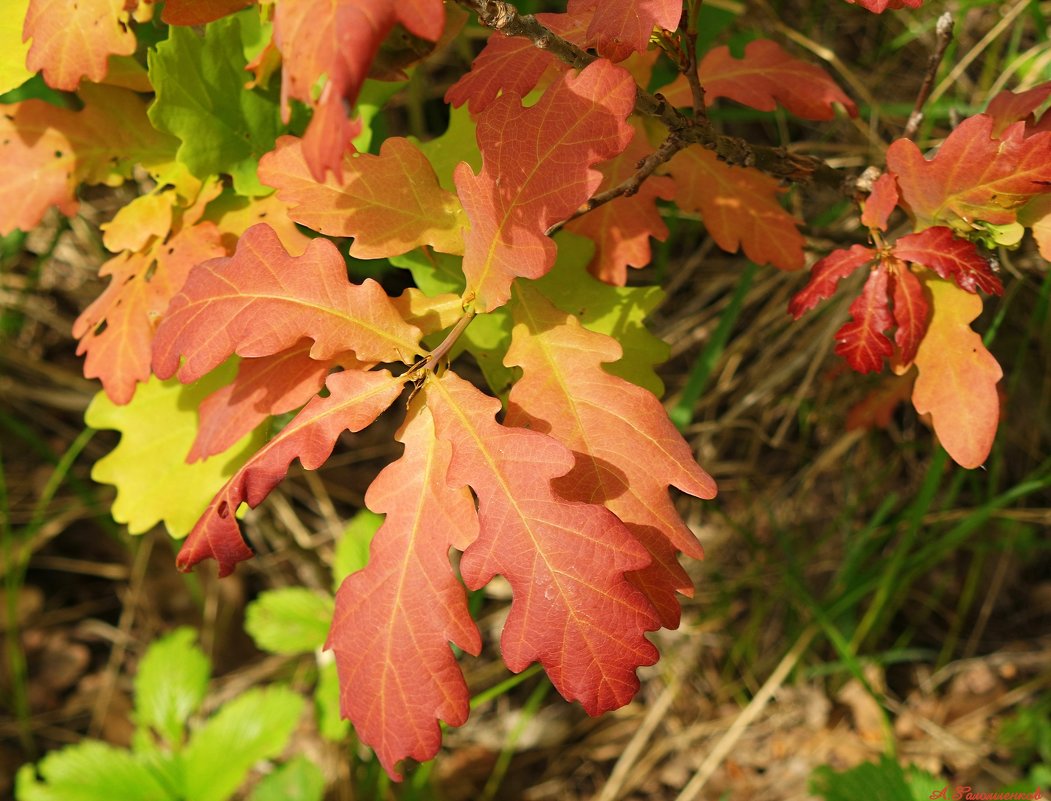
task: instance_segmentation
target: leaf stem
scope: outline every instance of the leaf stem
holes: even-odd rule
[[[426,358],[416,364],[409,372],[412,374],[428,370],[433,371],[438,363],[445,358],[471,321],[476,313],[472,310],[468,310],[456,323],[442,342],[430,352]]]

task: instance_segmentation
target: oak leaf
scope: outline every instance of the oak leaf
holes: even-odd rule
[[[922,283],[915,273],[898,261],[891,273],[891,293],[893,305],[893,315],[896,327],[894,343],[898,347],[897,362],[902,365],[910,364],[914,359],[918,348],[928,328],[930,306]]]
[[[20,86],[32,76],[33,72],[26,68],[26,58],[29,48],[22,38],[23,27],[30,0],[9,0],[6,4],[6,13],[0,15],[0,96]]]
[[[290,118],[290,101],[296,99],[312,107],[316,113],[305,134],[307,162],[314,177],[320,181],[329,170],[339,177],[345,148],[355,133],[355,127],[348,121],[344,103],[353,105],[383,41],[398,23],[412,34],[433,42],[439,40],[445,20],[442,0],[302,0],[277,4],[274,20],[274,37],[283,59],[281,99],[283,120],[287,123]],[[319,96],[314,93],[320,79],[326,81]]]
[[[874,249],[855,244],[848,249],[836,249],[812,265],[810,278],[804,288],[794,295],[789,304],[789,313],[797,320],[806,312],[816,306],[819,302],[832,296],[835,292],[839,282],[855,272],[859,268],[877,259],[879,255]]]
[[[170,25],[194,26],[208,23],[234,13],[253,4],[256,0],[166,0],[161,15],[162,21]]]
[[[910,139],[898,139],[890,145],[886,155],[888,169],[895,174],[903,205],[915,216],[917,230],[934,225],[970,226],[977,220],[1000,226],[1015,222],[1017,210],[1032,197],[1045,193],[1051,188],[1051,132],[1040,132],[1027,136],[1023,121],[1010,124],[998,138],[993,138],[994,119],[980,113],[965,120],[950,133],[934,157],[928,160]]]
[[[845,0],[851,4],[856,4],[873,13],[878,14],[882,13],[886,10],[899,10],[905,8],[919,8],[922,4],[923,0]]]
[[[812,120],[829,120],[835,118],[835,104],[842,105],[850,116],[857,116],[857,106],[821,67],[793,57],[774,41],[759,38],[748,43],[741,59],[734,58],[728,46],[715,47],[708,51],[698,67],[698,75],[705,92],[706,104],[723,96],[759,111],[773,111],[778,104],[799,117]],[[692,105],[692,94],[686,79],[680,76],[671,86],[661,92],[673,105]]]
[[[429,375],[423,388],[439,439],[453,446],[447,481],[454,488],[469,486],[478,499],[479,536],[461,558],[461,572],[468,589],[479,589],[499,573],[509,581],[514,595],[500,641],[504,662],[515,673],[537,660],[542,663],[557,690],[568,700],[579,700],[589,714],[596,715],[627,703],[639,688],[636,668],[656,662],[657,652],[644,635],[661,624],[652,606],[626,575],[647,567],[651,556],[613,513],[600,505],[567,501],[554,491],[551,481],[570,472],[575,462],[570,450],[547,434],[499,424],[494,418],[501,404],[449,371],[439,379]]]
[[[940,442],[952,458],[964,468],[979,467],[988,456],[997,430],[1000,404],[996,384],[1002,377],[1002,369],[985,347],[980,336],[968,325],[982,312],[982,300],[979,296],[961,289],[950,282],[932,277],[924,282],[932,298],[932,312],[928,329],[915,357],[918,373],[911,398],[918,413],[931,415],[932,424]]]
[[[465,235],[464,269],[468,295],[474,295],[480,311],[489,311],[507,302],[514,277],[540,277],[554,264],[556,247],[545,231],[571,214],[595,191],[603,176],[591,166],[614,156],[627,146],[633,131],[624,121],[634,106],[636,86],[629,73],[605,60],[597,60],[576,75],[566,74],[549,87],[537,103],[525,109],[517,95],[503,94],[479,116],[477,133],[484,163],[479,175],[463,164],[454,172],[457,189],[471,226]]]
[[[463,725],[469,714],[469,692],[449,642],[476,656],[481,650],[481,639],[467,608],[466,595],[449,562],[449,548],[466,549],[478,535],[478,518],[470,492],[465,488],[453,489],[445,482],[453,448],[436,437],[430,413],[417,396],[397,437],[406,447],[401,458],[381,471],[369,488],[365,500],[369,509],[387,516],[373,539],[368,565],[345,579],[336,594],[336,609],[327,645],[334,650],[340,676],[342,713],[351,720],[360,739],[373,748],[387,772],[397,779],[396,764],[404,758],[426,761],[437,753],[441,740],[440,719],[453,726]]]
[[[986,293],[999,295],[1003,293],[1003,285],[993,271],[989,261],[981,255],[974,243],[956,236],[951,229],[943,226],[935,226],[916,233],[903,236],[894,243],[893,252],[897,258],[927,267],[942,277],[953,281],[963,289],[973,293],[980,289]]]
[[[835,333],[836,344],[835,352],[844,357],[853,369],[861,373],[876,372],[882,370],[884,358],[893,355],[892,345],[885,332],[892,328],[895,322],[888,306],[889,271],[883,263],[870,272],[862,291],[850,306],[851,319]]]
[[[330,240],[314,239],[301,257],[289,257],[273,229],[264,223],[252,227],[242,236],[232,257],[210,261],[196,268],[173,300],[155,336],[153,369],[162,379],[177,373],[182,381],[191,382],[235,354],[244,357],[270,356],[295,346],[303,337],[312,339],[311,358],[324,361],[349,350],[364,362],[409,361],[419,353],[420,330],[404,322],[380,286],[369,278],[360,285],[348,283],[344,260]],[[180,356],[187,357],[180,368]]]
[[[1030,123],[1034,121],[1032,115],[1051,95],[1051,82],[1046,82],[1028,90],[1016,93],[1008,90],[1002,91],[990,100],[987,107],[983,113],[993,119],[992,134],[994,138],[1000,137],[1007,127],[1016,122],[1023,121]]]
[[[100,83],[106,76],[108,58],[112,55],[129,55],[135,52],[136,40],[124,0],[78,0],[74,4],[64,0],[31,0],[25,19],[22,38],[32,41],[25,64],[29,70],[42,73],[48,85],[56,89],[74,91],[84,76],[94,83]]]
[[[890,215],[897,206],[899,199],[899,195],[894,175],[885,172],[879,176],[873,184],[872,191],[864,201],[861,219],[862,223],[868,227],[886,231]]]
[[[680,0],[603,0],[600,4],[594,0],[570,0],[567,11],[591,17],[587,32],[587,44],[595,46],[599,54],[615,62],[622,61],[636,51],[646,51],[654,26],[672,31],[678,27],[683,8]]]
[[[243,539],[235,515],[243,501],[254,509],[286,475],[292,461],[298,458],[306,470],[315,470],[328,459],[338,438],[343,431],[357,432],[368,426],[400,395],[405,378],[392,376],[387,370],[370,371],[351,370],[331,374],[325,383],[329,393],[326,397],[314,396],[282,430],[248,460],[214,497],[195,525],[177,557],[177,567],[186,571],[205,558],[214,558],[218,563],[220,577],[228,575],[237,563],[252,556],[252,552]]]
[[[328,374],[337,364],[349,369],[361,368],[360,364],[349,354],[320,362],[310,357],[311,340],[304,340],[291,348],[269,356],[241,359],[234,380],[209,395],[199,406],[199,426],[196,438],[186,457],[187,462],[193,462],[223,451],[246,432],[254,430],[271,416],[290,412],[302,406],[321,390]]]
[[[656,204],[657,198],[669,200],[675,196],[675,182],[666,176],[650,176],[633,195],[619,197],[596,208],[567,225],[566,230],[589,238],[596,243],[595,255],[587,266],[590,273],[601,280],[619,286],[627,284],[627,267],[643,268],[651,262],[650,236],[663,242],[669,233]],[[636,127],[634,136],[625,151],[598,166],[604,177],[600,190],[617,186],[634,174],[639,161],[652,153],[642,131]]]
[[[95,463],[91,475],[94,481],[115,485],[117,492],[111,511],[115,520],[126,525],[132,534],[144,533],[162,521],[172,536],[183,537],[190,531],[215,494],[264,442],[261,431],[243,434],[222,452],[196,464],[188,464],[185,458],[198,431],[197,408],[200,401],[232,378],[234,367],[230,364],[221,367],[193,384],[183,385],[174,379],[165,381],[152,377],[139,387],[129,404],[117,406],[101,391],[94,397],[85,414],[85,423],[94,428],[121,431],[120,441],[113,450]]]
[[[727,165],[719,160],[715,154],[701,147],[689,147],[676,154],[665,168],[676,181],[676,202],[682,209],[699,212],[710,235],[723,250],[734,253],[740,248],[748,258],[757,263],[768,263],[785,271],[804,267],[803,237],[798,229],[798,221],[781,206],[778,197],[783,191],[776,180],[752,168]]]
[[[676,551],[697,558],[702,556],[700,545],[681,519],[668,493],[669,485],[699,498],[710,499],[716,496],[715,481],[695,463],[691,450],[670,420],[662,404],[652,393],[604,371],[603,364],[619,361],[623,352],[614,338],[587,330],[572,316],[555,308],[529,284],[517,286],[512,306],[516,325],[505,363],[523,368],[522,378],[514,384],[509,396],[505,423],[547,433],[572,450],[576,462],[570,472],[553,480],[554,491],[566,499],[606,505],[650,551],[654,563],[628,577],[643,591],[660,614],[662,626],[673,628],[678,625],[679,607],[675,592],[692,595],[692,585],[675,558]]]
[[[75,321],[72,334],[79,340],[77,355],[85,355],[84,377],[100,379],[107,394],[114,403],[125,404],[132,398],[138,384],[148,379],[151,371],[152,341],[155,330],[173,296],[183,285],[189,272],[201,262],[224,255],[218,231],[210,222],[183,228],[165,240],[156,239],[150,248],[140,251],[126,251],[107,261],[100,270],[100,276],[112,279],[106,289]]]
[[[429,162],[416,146],[404,138],[392,137],[385,140],[379,155],[351,152],[344,153],[340,180],[330,175],[322,182],[315,180],[304,156],[301,140],[287,136],[279,139],[275,150],[260,159],[259,174],[261,182],[276,189],[278,197],[288,205],[292,220],[329,236],[355,237],[349,255],[364,259],[396,256],[425,245],[445,253],[463,253],[462,228],[466,222],[457,196],[441,188]]]

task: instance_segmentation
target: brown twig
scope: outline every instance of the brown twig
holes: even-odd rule
[[[936,31],[937,38],[935,48],[929,57],[924,78],[917,96],[914,106],[901,137],[910,139],[915,136],[924,117],[923,109],[933,89],[938,69],[943,59],[948,46],[953,36],[954,22],[950,12],[946,12],[937,20]]]
[[[589,199],[587,203],[567,218],[548,229],[546,235],[551,237],[567,224],[600,206],[620,197],[629,197],[638,192],[643,182],[663,164],[669,160],[689,143],[676,133],[671,133],[655,152],[640,161],[636,166],[636,171],[628,178],[616,186],[598,193]]]
[[[804,184],[814,183],[845,191],[843,175],[819,158],[791,153],[786,148],[754,145],[742,139],[716,133],[706,118],[691,119],[672,106],[661,96],[652,94],[638,86],[634,113],[655,118],[687,144],[697,144],[714,152],[720,160],[734,166],[754,167],[780,180]],[[531,15],[522,15],[510,4],[501,0],[455,0],[458,4],[475,13],[483,24],[504,35],[525,37],[531,40],[536,47],[547,51],[575,69],[579,69],[594,61],[595,57],[546,28]]]
[[[704,89],[700,82],[697,58],[697,39],[696,20],[700,0],[685,5],[683,13],[686,23],[684,27],[685,51],[685,63],[683,67],[683,72],[691,91],[695,119],[707,121],[707,115]]]

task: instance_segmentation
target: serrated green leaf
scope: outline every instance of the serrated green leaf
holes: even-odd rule
[[[42,781],[38,780],[32,765],[24,765],[17,773],[15,796],[18,801],[112,801],[116,799],[134,799],[138,801],[177,801],[177,797],[166,790],[152,771],[127,751],[99,741],[88,740],[50,753],[37,765]]]
[[[245,59],[241,40],[241,15],[233,15],[208,24],[203,39],[190,27],[172,26],[168,38],[149,54],[149,74],[157,96],[148,113],[155,127],[178,137],[181,141],[177,156],[199,179],[222,173],[231,174],[237,193],[254,196],[268,194],[271,190],[260,183],[256,173],[259,157],[272,149],[281,128],[277,101],[255,90],[246,91]]]
[[[618,361],[604,366],[607,371],[649,390],[659,397],[664,391],[663,383],[653,368],[667,359],[670,351],[669,345],[646,329],[645,318],[663,301],[664,291],[658,286],[634,287],[615,287],[597,280],[585,271],[594,247],[590,240],[563,232],[555,238],[558,245],[558,259],[550,272],[533,283],[561,311],[576,315],[585,328],[612,336],[621,344],[625,355]]]
[[[369,557],[369,550],[373,537],[385,518],[367,509],[361,509],[350,521],[346,527],[342,536],[336,544],[332,567],[333,575],[333,591],[337,590],[345,577],[365,567]]]
[[[246,609],[245,628],[259,649],[278,654],[290,654],[309,653],[325,644],[335,605],[331,596],[323,596],[303,587],[288,587],[263,592]]]
[[[189,628],[180,628],[152,644],[141,661],[135,681],[135,713],[139,725],[156,730],[166,742],[174,746],[181,745],[187,720],[198,709],[206,694],[210,673],[210,663],[206,656],[195,644],[196,632]]]
[[[263,443],[262,430],[246,436],[226,452],[192,464],[184,462],[197,432],[197,407],[206,396],[233,379],[237,366],[231,361],[192,385],[182,385],[175,379],[161,381],[154,377],[138,387],[132,401],[124,406],[116,406],[100,391],[92,401],[85,415],[86,424],[94,428],[120,430],[123,436],[116,448],[96,463],[91,474],[94,481],[115,485],[118,493],[111,510],[114,520],[127,524],[131,534],[143,533],[162,521],[172,536],[181,538],[189,532],[216,493]]]
[[[893,757],[884,756],[879,763],[864,763],[844,772],[837,772],[826,766],[818,767],[811,776],[810,790],[826,801],[855,801],[860,798],[870,799],[874,801],[922,801],[931,797],[931,793],[941,789],[941,785],[936,777],[917,768],[910,766],[906,772]]]
[[[184,797],[196,801],[225,801],[240,787],[252,766],[260,760],[275,757],[283,751],[296,727],[304,706],[303,698],[298,694],[279,685],[260,689],[251,689],[227,704],[201,728],[194,733],[183,754],[186,771]]]
[[[319,732],[323,738],[332,742],[341,742],[349,734],[350,722],[342,717],[340,706],[340,687],[337,666],[333,658],[321,666],[315,693],[315,705]]]
[[[321,801],[324,793],[325,782],[323,772],[305,757],[298,756],[266,776],[258,783],[250,796],[248,801]]]

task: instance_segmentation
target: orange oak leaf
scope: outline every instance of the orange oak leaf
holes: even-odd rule
[[[749,107],[763,111],[773,111],[778,104],[799,117],[812,120],[828,120],[835,117],[834,104],[841,104],[852,117],[857,115],[857,106],[822,68],[792,56],[772,40],[758,39],[747,43],[742,59],[734,58],[727,46],[711,48],[698,66],[698,74],[705,91],[705,101],[710,103],[720,97],[726,97]],[[681,75],[671,86],[661,92],[673,105],[692,105],[692,95],[688,83]]]
[[[253,4],[256,0],[166,0],[161,15],[162,21],[170,25],[181,25],[188,26],[205,24],[236,12]]]
[[[34,99],[11,105],[0,106],[0,236],[14,229],[30,230],[39,223],[47,209],[55,205],[66,216],[72,216],[78,208],[76,189],[80,183],[116,185],[129,176],[135,163],[151,166],[172,156],[178,143],[175,139],[154,129],[146,116],[147,103],[134,92],[119,88],[86,84],[80,91],[85,107],[77,112]]]
[[[981,113],[967,119],[952,131],[933,158],[927,160],[911,140],[901,138],[890,145],[886,155],[888,169],[895,174],[903,203],[915,217],[917,229],[940,224],[951,224],[961,219],[966,225],[978,220],[997,225],[1015,222],[1017,209],[1034,196],[1047,192],[1051,185],[1051,132],[1041,132],[1026,136],[1024,122],[1017,122],[1007,127],[999,138],[992,138],[994,119]]]
[[[893,253],[897,258],[927,267],[942,277],[953,281],[963,289],[973,293],[980,289],[986,293],[999,295],[1003,293],[1003,285],[994,272],[989,261],[981,255],[974,243],[957,237],[949,227],[937,226],[898,238],[893,247]]]
[[[888,173],[883,173],[875,181],[871,192],[864,202],[861,218],[862,224],[868,227],[886,231],[890,215],[898,204],[899,196],[894,176]]]
[[[264,222],[274,229],[286,251],[293,256],[302,256],[312,239],[299,230],[289,214],[288,206],[274,194],[251,198],[227,192],[209,206],[207,216],[215,222],[221,233],[224,245],[230,253],[234,252],[239,238],[252,226]]]
[[[703,556],[699,543],[681,519],[668,493],[670,485],[701,499],[715,498],[716,483],[695,461],[690,448],[669,419],[663,405],[652,393],[605,371],[601,365],[619,360],[624,352],[614,338],[585,329],[571,316],[553,307],[541,294],[528,285],[516,285],[513,312],[515,323],[505,365],[522,367],[523,374],[510,391],[506,423],[550,434],[571,450],[576,461],[572,471],[552,481],[555,492],[569,500],[605,504],[651,552],[654,562],[641,571],[641,581],[628,574],[659,612],[662,625],[673,629],[678,624],[679,608],[675,592],[692,595],[692,585],[674,556],[679,551],[696,558]]]
[[[314,177],[320,181],[329,170],[339,178],[344,151],[355,130],[347,118],[346,104],[353,105],[383,41],[398,23],[411,33],[429,41],[438,41],[443,29],[445,18],[442,0],[302,0],[298,2],[282,2],[275,7],[274,38],[283,58],[282,79],[282,106],[285,123],[290,119],[290,100],[295,99],[311,106],[316,112],[305,135],[307,162]],[[326,82],[318,97],[314,89],[322,78]]]
[[[198,432],[186,461],[191,463],[225,451],[272,415],[288,413],[303,405],[324,386],[326,377],[332,368],[339,365],[346,369],[368,369],[347,353],[329,360],[319,361],[309,357],[312,340],[304,339],[291,348],[269,356],[241,359],[235,379],[231,383],[217,390],[202,401],[198,409],[199,419]]]
[[[101,225],[104,246],[113,253],[144,250],[152,238],[165,238],[171,232],[173,221],[173,208],[178,201],[176,194],[173,190],[166,191],[160,190],[141,195],[119,210],[111,221]]]
[[[675,180],[677,189],[676,202],[682,209],[699,212],[710,235],[722,249],[732,253],[741,248],[747,257],[756,263],[768,263],[785,271],[804,267],[803,236],[799,233],[797,220],[780,205],[777,197],[783,191],[776,180],[754,169],[723,164],[712,152],[700,147],[689,147],[676,154],[666,168]]]
[[[928,329],[915,357],[918,372],[912,396],[917,413],[931,415],[932,424],[941,444],[956,462],[966,468],[977,468],[985,461],[992,446],[999,420],[999,401],[996,385],[1002,376],[1002,369],[969,325],[982,311],[982,300],[979,296],[961,289],[950,282],[932,277],[924,282],[932,299],[932,313]]]
[[[441,252],[459,254],[463,252],[462,228],[465,223],[462,207],[456,195],[441,188],[430,162],[414,144],[401,137],[391,137],[384,141],[379,155],[354,152],[345,152],[342,162],[342,180],[329,176],[322,182],[315,180],[304,156],[301,140],[288,136],[279,138],[275,150],[260,159],[259,177],[264,184],[276,188],[278,198],[288,204],[291,219],[328,236],[355,237],[349,253],[356,258],[369,259],[400,255],[426,244]]]
[[[915,357],[919,345],[927,330],[929,318],[929,305],[921,280],[900,261],[893,266],[891,273],[893,312],[894,321],[897,327],[894,342],[898,346],[897,362],[903,365],[910,364]]]
[[[31,0],[23,27],[23,40],[32,40],[26,63],[28,70],[41,72],[47,84],[56,89],[74,91],[83,77],[100,84],[106,75],[109,55],[130,55],[136,51],[136,36],[129,26],[130,18],[125,0],[78,0],[72,3],[67,0]]]
[[[1045,194],[1035,198],[1019,211],[1019,222],[1030,229],[1042,257],[1046,260],[1051,261],[1051,194]]]
[[[373,540],[367,567],[347,577],[337,591],[335,612],[327,645],[335,652],[341,687],[341,708],[362,741],[371,746],[387,772],[398,781],[397,762],[408,757],[424,762],[436,755],[442,739],[438,719],[456,727],[465,723],[469,712],[469,692],[449,642],[476,656],[481,651],[481,639],[468,611],[465,593],[449,562],[449,548],[466,549],[478,535],[478,520],[472,496],[466,488],[452,489],[446,482],[452,446],[436,438],[431,414],[417,397],[397,437],[406,446],[402,457],[379,473],[364,498],[369,509],[387,516]]]
[[[1028,90],[1016,93],[1008,90],[1001,91],[989,102],[984,114],[994,119],[992,130],[993,137],[999,137],[1010,124],[1019,121],[1031,122],[1033,112],[1043,104],[1051,95],[1051,82],[1046,82]]]
[[[588,714],[595,715],[626,704],[638,689],[637,667],[655,663],[658,654],[644,633],[661,625],[653,607],[625,575],[646,568],[651,556],[612,512],[599,505],[568,501],[553,490],[551,481],[571,471],[575,460],[568,447],[540,432],[500,425],[494,418],[501,404],[449,371],[439,379],[428,376],[424,389],[439,438],[453,446],[447,481],[453,487],[469,486],[477,496],[480,534],[461,559],[461,572],[468,587],[477,590],[499,573],[510,582],[514,596],[501,639],[504,662],[517,673],[536,660],[542,663],[557,690],[568,700],[579,700]]]
[[[819,302],[832,296],[835,292],[839,282],[850,275],[862,266],[868,264],[878,258],[879,254],[876,250],[859,245],[853,245],[848,249],[837,249],[821,259],[812,266],[810,279],[804,288],[794,295],[789,304],[789,313],[797,320],[806,312],[815,307]]]
[[[634,195],[617,198],[594,209],[566,226],[567,230],[589,238],[595,242],[596,248],[588,269],[596,278],[618,286],[627,284],[627,267],[643,268],[651,262],[650,236],[663,242],[668,234],[668,229],[660,215],[656,202],[658,198],[669,200],[675,196],[675,183],[667,176],[650,176]],[[598,166],[604,177],[600,190],[617,186],[635,173],[638,162],[652,152],[643,133],[637,127],[631,142],[623,152]]]
[[[467,279],[466,297],[474,296],[481,311],[490,311],[509,300],[511,282],[518,276],[537,278],[546,273],[555,262],[556,246],[545,232],[554,224],[565,219],[591,196],[603,178],[592,165],[615,156],[629,144],[633,130],[624,121],[634,106],[636,85],[629,73],[604,59],[593,62],[577,75],[566,74],[548,88],[536,104],[524,109],[518,96],[509,93],[502,95],[477,118],[477,138],[483,157],[482,171],[476,175],[467,164],[461,162],[454,174],[457,190],[471,224],[465,238],[463,269]]]
[[[368,278],[360,286],[348,283],[344,260],[330,240],[314,239],[301,257],[289,257],[272,228],[261,223],[244,232],[232,257],[213,260],[194,270],[170,306],[154,338],[153,371],[162,379],[177,373],[182,383],[192,382],[235,354],[244,357],[268,356],[289,349],[305,337],[312,339],[311,358],[324,361],[349,350],[364,362],[409,361],[419,354],[420,330],[404,322],[379,284]]]
[[[890,427],[892,416],[897,407],[911,398],[916,373],[911,370],[901,375],[893,374],[883,377],[878,385],[848,411],[845,422],[845,430],[852,431],[862,429],[881,428],[886,429]]]
[[[524,97],[540,84],[545,73],[559,74],[568,71],[569,67],[546,51],[537,47],[526,37],[511,37],[493,33],[486,45],[472,63],[470,70],[448,89],[444,100],[456,108],[466,103],[472,115],[476,115],[485,109],[503,93],[509,93]],[[586,31],[593,15],[589,12],[582,14],[541,13],[536,15],[536,20],[566,40],[581,47],[586,44]]]
[[[317,469],[328,459],[338,438],[343,431],[357,432],[371,424],[402,392],[404,377],[393,377],[387,370],[371,371],[351,370],[330,375],[326,382],[329,396],[316,396],[272,439],[247,462],[217,494],[200,518],[178,554],[177,565],[180,570],[188,570],[203,559],[212,558],[218,562],[220,576],[228,575],[239,561],[251,558],[252,552],[242,537],[235,514],[243,501],[254,509],[286,475],[292,461],[297,458],[307,470]]]
[[[835,352],[844,357],[852,369],[862,373],[877,372],[882,369],[884,358],[893,355],[892,341],[884,333],[894,326],[894,319],[888,307],[889,271],[883,263],[871,271],[862,291],[850,306],[851,319],[840,328],[835,335],[836,343]]]
[[[116,404],[127,404],[132,398],[137,384],[150,378],[151,344],[154,332],[171,299],[183,285],[192,268],[202,262],[225,254],[217,229],[209,222],[182,228],[166,240],[156,239],[150,249],[135,252],[127,251],[105,262],[99,275],[112,278],[105,291],[76,319],[72,334],[80,340],[76,354],[85,355],[84,376],[100,378],[107,395]]]
[[[601,4],[593,0],[570,0],[567,11],[571,13],[579,13],[591,17],[587,32],[589,44],[594,44],[599,54],[615,62],[623,61],[635,51],[646,51],[654,26],[674,31],[678,26],[683,10],[681,0],[602,0]]]

